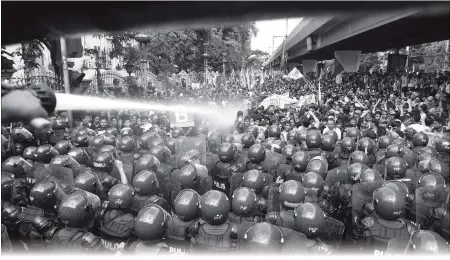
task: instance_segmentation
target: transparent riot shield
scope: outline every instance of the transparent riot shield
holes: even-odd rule
[[[430,214],[433,209],[443,207],[448,196],[447,191],[444,186],[434,187],[427,186],[416,189],[415,194],[415,199],[413,203],[412,201],[410,212],[415,218],[413,221],[417,224],[421,226],[423,225],[425,220]]]
[[[283,156],[280,154],[266,150],[266,155],[265,159],[262,164],[265,171],[266,172],[270,174],[272,179],[277,176],[277,173],[278,167],[283,161]]]
[[[239,172],[241,173],[236,173],[231,176],[230,179],[230,194],[232,195],[236,189],[242,187],[242,181],[245,174],[245,172]]]
[[[237,237],[238,243],[244,239],[245,234],[252,226],[256,224],[256,222],[252,222],[244,221],[238,224],[237,225]]]
[[[213,182],[211,176],[199,176],[199,181],[200,185],[197,191],[199,194],[200,195],[204,195],[207,191],[212,190],[213,184]]]
[[[269,213],[272,212],[280,212],[280,203],[279,196],[280,194],[279,189],[281,184],[277,183],[273,183],[269,188],[267,212]]]
[[[385,250],[384,256],[399,256],[404,255],[405,249],[407,248],[409,241],[408,239],[397,237],[399,238],[394,238],[390,240],[389,240],[386,251]]]
[[[309,239],[303,234],[297,231],[290,229],[282,227],[277,226],[277,228],[279,228],[283,235],[284,240],[284,244],[282,248],[282,253],[287,253],[306,254],[308,249],[306,241]]]
[[[372,167],[373,170],[376,170],[382,175],[383,179],[386,179],[387,174],[386,172],[386,168],[384,164],[374,164]]]
[[[210,175],[212,170],[214,166],[219,160],[219,158],[217,154],[209,153],[206,156],[206,164],[205,166],[207,167],[209,175]]]
[[[339,189],[340,185],[345,183],[345,179],[347,170],[347,166],[340,166],[340,167],[329,170],[325,179],[325,184],[328,188],[328,192],[333,201],[340,197],[339,196]]]
[[[408,167],[409,168],[414,167],[416,164],[418,160],[418,154],[405,146],[404,149],[404,153],[402,157],[407,163]]]
[[[243,134],[236,134],[232,137],[234,137],[234,139],[233,143],[237,143],[240,144],[241,142],[241,141]]]
[[[176,151],[175,152],[177,159],[177,166],[178,166],[182,165],[181,160],[182,155],[188,152],[193,150],[198,152],[199,154],[199,158],[200,164],[205,165],[206,165],[207,143],[207,137],[204,135],[198,135],[200,136],[192,137],[185,137],[176,139],[179,141],[179,146],[175,147]],[[178,167],[176,168],[180,168],[182,167]]]
[[[319,237],[323,242],[329,245],[334,247],[337,250],[339,247],[345,230],[345,226],[344,223],[336,219],[330,217],[326,217],[325,220],[325,226],[320,230]]]
[[[7,230],[6,226],[2,224],[1,227],[1,253],[3,254],[7,253],[12,252],[12,246]]]
[[[352,194],[352,209],[354,216],[354,217],[361,218],[368,217],[363,215],[363,209],[364,205],[372,203],[373,193],[376,189],[380,188],[383,185],[384,181],[376,181],[372,182],[364,182],[353,185]]]
[[[178,180],[178,176],[179,170],[174,170],[171,174],[169,185],[170,185],[171,203],[172,204],[176,197],[182,190],[182,188],[180,183]]]
[[[60,166],[54,165],[50,165],[47,167],[40,167],[34,170],[34,176],[36,183],[42,181],[47,180],[51,180],[56,181],[65,192],[68,192],[74,189],[74,180],[73,173],[72,169]]]

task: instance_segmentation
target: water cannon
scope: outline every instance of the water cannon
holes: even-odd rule
[[[56,105],[57,100],[54,91],[50,87],[45,84],[35,84],[22,86],[12,87],[6,87],[4,83],[2,83],[2,87],[1,94],[2,97],[12,91],[19,90],[27,90],[31,92],[35,96],[40,99],[41,105],[47,112],[48,114],[52,114],[54,112]]]
[[[56,108],[57,100],[55,93],[48,85],[42,83],[40,84],[34,84],[22,86],[14,86],[6,83],[2,83],[2,111],[3,109],[2,117],[2,121],[14,122],[15,121],[23,121],[24,123],[28,123],[36,129],[44,130],[49,128],[52,124],[44,117],[47,116],[43,113],[44,109],[49,114],[52,114]],[[37,104],[27,103],[31,99],[27,98],[20,100],[21,95],[11,96],[8,101],[4,100],[4,96],[12,92],[21,90],[28,91],[40,100],[40,105],[43,109],[36,109]],[[18,100],[12,100],[16,98]]]

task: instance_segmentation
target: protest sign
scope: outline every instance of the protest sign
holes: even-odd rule
[[[172,112],[169,114],[170,126],[173,127],[190,127],[195,125],[194,122],[194,116],[192,113],[176,112]]]

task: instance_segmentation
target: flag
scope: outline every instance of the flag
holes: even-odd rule
[[[252,90],[256,84],[255,75],[253,68],[251,68],[251,84]]]
[[[339,62],[335,57],[334,62],[333,77],[336,77],[344,71],[344,68],[340,62]]]
[[[288,78],[296,80],[304,77],[297,68],[293,68],[293,69],[287,76]]]
[[[245,80],[246,78],[246,83],[248,88],[250,89],[253,87],[250,85],[250,81],[249,70],[247,67],[246,71]]]
[[[246,88],[245,79],[244,70],[245,69],[241,68],[240,77],[240,83],[242,88]]]
[[[320,71],[319,81],[323,79],[324,75],[324,68],[320,68],[319,67]]]
[[[233,80],[234,80],[236,76],[234,68],[232,68],[232,70],[230,74],[230,79]]]
[[[261,73],[260,85],[262,86],[264,82],[265,73],[266,72],[262,70]]]
[[[319,79],[318,88],[318,101],[320,105],[321,102],[321,82]]]

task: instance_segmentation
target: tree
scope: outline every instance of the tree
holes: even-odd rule
[[[362,69],[366,69],[367,71],[372,68],[373,68],[376,70],[378,70],[380,68],[381,62],[379,58],[378,53],[364,53],[366,54],[362,54],[360,58],[360,68]]]
[[[182,70],[191,70],[199,72],[203,70],[203,58],[202,54],[206,51],[209,55],[207,64],[215,70],[222,70],[224,58],[226,59],[229,71],[231,68],[238,69],[243,65],[244,58],[248,56],[251,50],[250,43],[252,35],[256,35],[257,31],[255,23],[246,23],[241,25],[232,27],[218,27],[195,31],[191,30],[163,31],[141,31],[125,32],[117,34],[110,34],[112,41],[112,50],[110,54],[111,59],[120,56],[131,61],[137,52],[142,57],[143,52],[133,41],[138,33],[146,33],[151,39],[147,46],[147,58],[151,70],[157,74],[162,71],[172,71],[175,64]],[[99,37],[105,37],[105,35],[99,35]]]
[[[408,66],[418,65],[418,66],[427,64],[428,69],[433,71],[440,70],[444,69],[445,63],[445,56],[448,55],[446,48],[447,41],[441,41],[439,42],[435,42],[414,46],[410,46],[409,51],[409,62]]]
[[[26,41],[21,42],[21,46],[14,54],[20,57],[22,60],[24,64],[24,72],[27,74],[31,73],[32,70],[40,67],[40,64],[36,60],[44,55],[44,46],[39,40],[35,39],[34,40]]]

